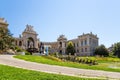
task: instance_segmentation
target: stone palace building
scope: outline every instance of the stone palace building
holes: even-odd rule
[[[66,40],[68,39],[64,36],[66,35],[60,35],[57,40],[56,42],[43,42],[38,39],[37,35],[38,35],[31,25],[26,25],[26,28],[25,29],[19,37],[15,38],[15,42],[13,44],[20,47],[20,48],[25,49],[31,48],[35,48],[39,50],[40,50],[41,43],[44,47],[44,51],[46,48],[46,46],[49,50],[49,53],[52,53],[57,52],[63,54],[65,54],[67,45],[68,42],[71,41],[73,42],[75,49],[77,55],[82,56],[89,56],[93,55],[93,53],[95,49],[98,45],[98,41],[99,39],[96,34],[95,36],[92,32],[85,34],[84,33],[76,38],[71,40]],[[8,25],[8,23],[6,21],[5,22],[3,18],[0,18],[0,27],[7,27]]]

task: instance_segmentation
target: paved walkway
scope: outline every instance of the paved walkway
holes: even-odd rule
[[[81,76],[96,77],[102,77],[115,78],[119,80],[120,80],[120,73],[116,72],[99,71],[95,70],[89,70],[83,69],[71,68],[58,66],[43,64],[31,62],[26,62],[28,61],[20,60],[15,58],[14,59],[12,55],[0,55],[0,64],[3,64],[16,67],[27,69],[38,71],[46,72],[51,73],[63,74],[73,76]]]

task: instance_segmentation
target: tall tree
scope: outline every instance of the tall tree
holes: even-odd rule
[[[74,55],[75,51],[75,49],[73,44],[70,40],[67,45],[66,52],[67,54],[71,53],[71,55]]]
[[[6,28],[0,27],[0,50],[4,50],[8,49],[12,46],[12,42],[15,40],[12,38],[12,35],[8,29]]]
[[[120,42],[116,43],[115,43],[113,47],[113,55],[114,55],[120,58]]]
[[[96,55],[105,56],[105,57],[109,56],[109,53],[107,49],[104,45],[102,45],[98,46],[95,50],[94,55]]]

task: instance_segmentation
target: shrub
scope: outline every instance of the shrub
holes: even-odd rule
[[[104,45],[102,45],[98,46],[95,50],[94,55],[98,55],[106,57],[109,56],[109,52],[108,51]]]
[[[22,52],[23,50],[17,46],[16,45],[15,50],[18,52]]]
[[[22,50],[20,49],[15,50],[18,52],[22,52]]]
[[[60,55],[58,52],[57,52],[50,54],[50,55],[58,58]]]
[[[72,56],[73,54],[74,56],[75,50],[73,43],[70,41],[69,41],[66,48],[66,54],[72,53],[71,54]]]
[[[27,51],[23,51],[25,52],[25,55],[31,55],[31,53]]]

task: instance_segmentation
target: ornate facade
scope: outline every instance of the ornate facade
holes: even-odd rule
[[[78,56],[92,56],[95,49],[98,45],[98,38],[96,34],[95,36],[92,32],[90,33],[84,34],[84,33],[76,38],[77,39],[67,40],[67,39],[64,35],[60,35],[58,39],[57,38],[57,42],[53,42],[51,43],[45,42],[47,43],[43,42],[43,43],[45,46],[50,45],[50,49],[52,53],[54,52],[58,52],[62,54],[65,54],[66,50],[67,44],[69,41],[72,41],[74,45],[76,53]]]
[[[58,52],[62,54],[65,54],[67,45],[68,42],[71,41],[73,42],[75,49],[77,55],[82,56],[89,56],[93,55],[93,53],[95,49],[98,45],[98,38],[96,34],[95,36],[92,32],[90,33],[84,34],[84,33],[76,38],[77,39],[67,40],[67,39],[64,35],[60,35],[57,40],[56,42],[41,42],[39,40],[37,37],[38,34],[33,30],[33,26],[29,25],[26,25],[26,29],[24,30],[22,34],[19,38],[15,38],[16,40],[15,44],[20,47],[24,49],[33,48],[37,48],[39,50],[40,48],[40,44],[42,43],[44,45],[44,49],[45,50],[47,46],[49,48],[49,52],[51,53]],[[44,51],[42,51],[44,52],[46,51]]]
[[[44,50],[43,52],[45,52],[46,47],[48,48],[50,53],[59,52],[57,53],[65,54],[67,45],[68,42],[71,41],[73,42],[75,49],[77,55],[82,56],[89,56],[93,55],[93,53],[95,49],[98,45],[98,42],[99,38],[91,32],[91,33],[84,34],[84,33],[76,38],[71,40],[67,40],[67,39],[64,35],[60,35],[57,40],[56,42],[40,42],[38,38],[37,37],[38,34],[34,31],[33,26],[29,25],[28,26],[27,24],[25,29],[19,37],[20,38],[15,38],[15,40],[14,44],[22,48],[22,49],[35,48],[39,50],[40,50],[41,43],[43,44]],[[5,18],[0,18],[0,27],[4,27],[7,28],[8,24],[4,19]]]

